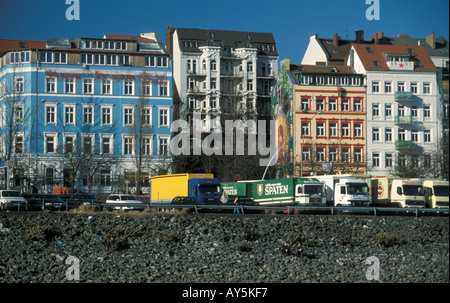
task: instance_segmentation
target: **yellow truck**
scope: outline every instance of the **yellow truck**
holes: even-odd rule
[[[389,205],[398,207],[415,208],[425,208],[425,198],[423,190],[422,181],[419,179],[411,179],[391,177],[380,177],[378,178],[372,178],[372,203],[374,206]]]
[[[220,204],[221,188],[219,180],[212,174],[186,173],[182,174],[162,175],[151,177],[151,203],[171,203],[172,199],[178,196],[181,197],[192,197],[197,204]]]
[[[425,195],[425,199],[426,207],[431,208],[444,208],[449,209],[449,181],[438,180],[432,179],[423,179],[423,186]]]

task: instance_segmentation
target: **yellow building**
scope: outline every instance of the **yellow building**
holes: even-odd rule
[[[293,87],[293,144],[294,176],[304,176],[325,174],[366,173],[366,92],[362,75],[354,74],[348,66],[331,66],[290,65],[291,72],[296,81]]]

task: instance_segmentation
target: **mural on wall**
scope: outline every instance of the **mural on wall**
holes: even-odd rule
[[[293,107],[293,82],[289,72],[290,64],[289,59],[285,59],[280,62],[280,72],[278,73],[276,86],[272,98],[272,116],[276,121],[276,145],[278,153],[278,160],[276,166],[276,178],[292,177],[294,172],[293,161]]]

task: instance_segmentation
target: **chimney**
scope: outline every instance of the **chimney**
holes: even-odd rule
[[[167,25],[166,34],[166,48],[170,55],[172,56],[173,54],[173,36],[175,29],[176,28],[172,28],[172,25],[168,26]]]
[[[374,43],[374,44],[378,44],[380,41],[384,36],[384,32],[380,32],[378,33],[377,33],[370,35],[370,40],[375,42]]]
[[[435,34],[434,29],[431,34],[432,35],[426,36],[426,41],[434,50],[436,47],[435,38]]]
[[[363,43],[364,39],[364,31],[362,30],[356,30],[355,33],[355,42],[358,43]]]
[[[333,42],[336,47],[340,46],[339,45],[340,38],[337,33],[333,35]]]

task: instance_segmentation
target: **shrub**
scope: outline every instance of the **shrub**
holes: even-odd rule
[[[241,237],[245,240],[253,240],[257,239],[257,234],[253,229],[249,228],[246,228],[240,232]]]
[[[375,240],[378,245],[386,247],[390,247],[395,245],[399,245],[403,243],[402,242],[401,239],[397,238],[394,234],[387,232],[380,232],[375,235]]]
[[[51,236],[51,232],[47,225],[38,225],[29,229],[26,235],[26,238],[31,241],[41,241],[48,240]]]
[[[238,251],[249,251],[252,249],[246,244],[248,243],[244,240],[234,244],[234,249]]]
[[[162,235],[162,239],[166,242],[170,243],[171,242],[176,242],[177,240],[177,236],[172,232],[163,232]]]

